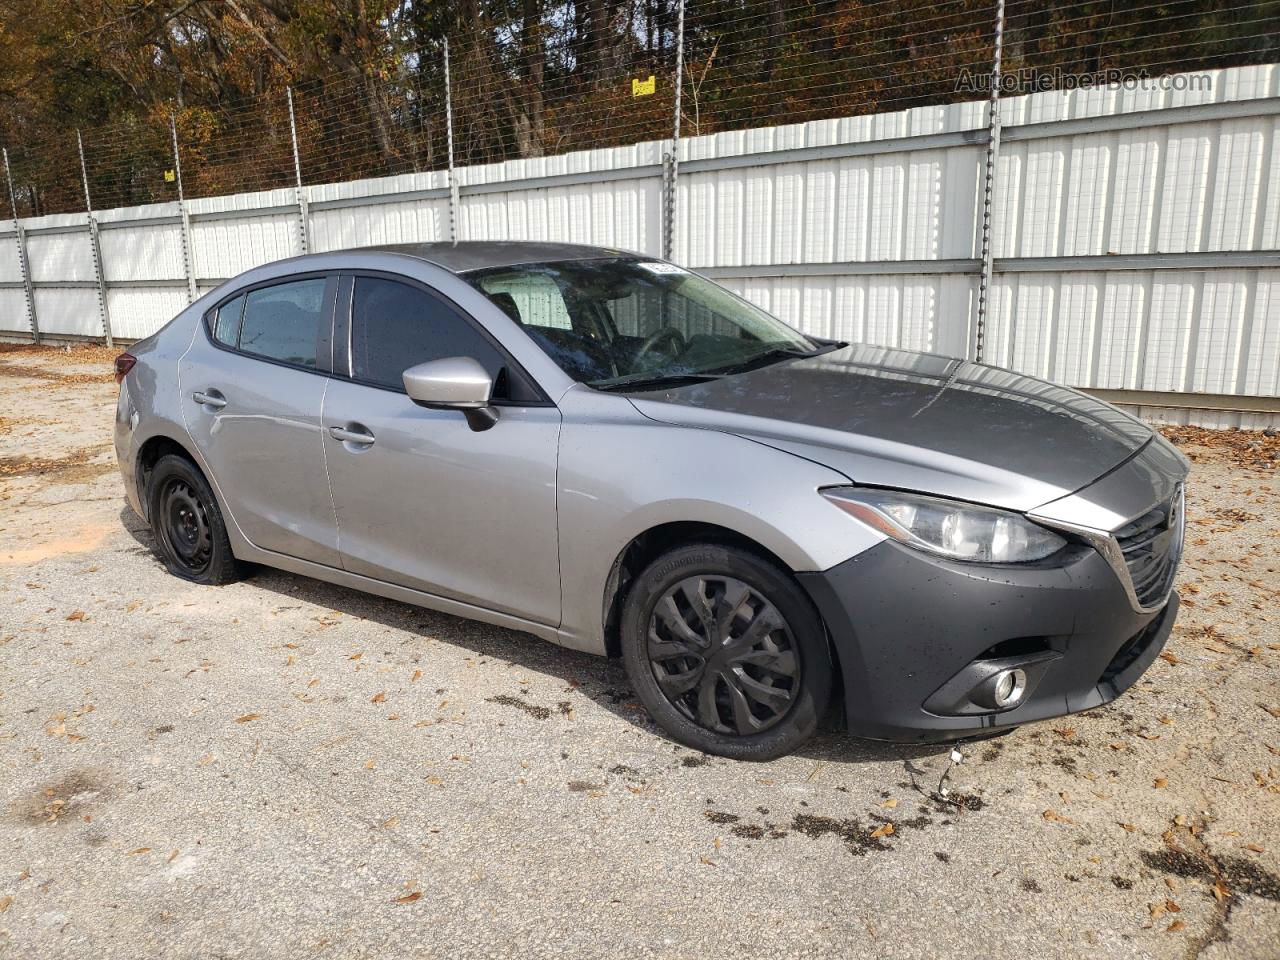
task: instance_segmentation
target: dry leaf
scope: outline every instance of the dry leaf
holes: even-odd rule
[[[1221,878],[1216,880],[1211,889],[1214,896],[1220,902],[1226,901],[1231,895],[1230,889],[1225,885]]]
[[[414,891],[394,899],[392,903],[401,904],[406,904],[415,902],[420,899],[423,895],[421,891]]]
[[[375,767],[375,760],[370,759],[363,764],[364,769],[369,770],[373,770]]]
[[[129,851],[127,855],[131,856],[138,855],[148,852],[152,849],[148,847],[141,847],[133,850]]]
[[[381,703],[385,702],[386,698],[385,692],[379,692],[373,696],[370,700],[371,703]]]
[[[894,826],[890,823],[884,823],[879,827],[872,831],[870,835],[871,838],[878,838],[891,835],[894,833]]]
[[[259,718],[259,715],[255,713],[250,713],[236,718],[234,722],[241,724],[251,722]]]
[[[1161,789],[1167,787],[1169,781],[1164,777],[1159,777],[1154,780],[1153,787],[1156,789]]]
[[[887,809],[895,809],[899,802],[897,798],[891,798],[880,804],[880,807]]]
[[[68,621],[72,621],[83,622],[86,618],[86,613],[82,610],[75,610],[65,618]]]
[[[1047,821],[1070,825],[1074,825],[1074,821],[1057,813],[1057,812],[1051,809],[1047,809],[1042,814],[1043,819]]]
[[[1127,823],[1121,823],[1120,826],[1126,831],[1131,833],[1137,831],[1137,827],[1135,825]]]
[[[421,678],[423,674],[421,670],[415,670],[411,678],[411,682],[416,682]]]
[[[1165,651],[1159,654],[1160,658],[1165,660],[1171,664],[1175,665],[1183,662],[1181,659],[1171,652]]]
[[[398,816],[393,816],[382,822],[382,826],[385,828],[393,828],[399,824],[399,820]]]
[[[362,650],[348,656],[348,660],[359,660],[362,656]]]
[[[1265,852],[1263,847],[1257,844],[1251,843],[1250,844],[1246,844],[1244,848],[1252,852],[1261,854],[1261,853]]]
[[[7,911],[14,901],[12,896],[4,896],[0,898],[0,913]]]
[[[1179,920],[1176,920],[1167,927],[1167,932],[1177,932],[1185,929],[1185,923]]]
[[[1163,915],[1167,912],[1167,909],[1163,903],[1154,903],[1149,905],[1150,914],[1152,919],[1156,919]]]

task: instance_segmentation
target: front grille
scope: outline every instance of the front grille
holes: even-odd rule
[[[1180,488],[1166,503],[1159,505],[1114,533],[1124,559],[1136,598],[1142,606],[1149,607],[1159,602],[1170,591],[1181,551],[1184,519],[1182,515],[1182,492]]]

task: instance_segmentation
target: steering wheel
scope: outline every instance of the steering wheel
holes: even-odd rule
[[[670,356],[675,357],[685,349],[687,342],[683,333],[674,326],[666,325],[656,330],[646,338],[635,353],[633,362],[634,366],[642,368],[643,362],[660,344],[670,343],[671,347]]]

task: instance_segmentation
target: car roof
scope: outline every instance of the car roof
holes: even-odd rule
[[[435,264],[455,273],[521,264],[608,258],[635,255],[628,251],[586,245],[544,242],[506,241],[466,241],[457,243],[439,242],[391,244],[352,248],[340,252],[385,252],[415,257]]]

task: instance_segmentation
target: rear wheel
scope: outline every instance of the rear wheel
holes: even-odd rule
[[[764,559],[737,548],[701,543],[677,549],[655,560],[635,581],[624,605],[621,636],[624,661],[631,683],[659,726],[677,741],[702,751],[738,759],[770,760],[790,752],[812,736],[830,698],[832,666],[821,621],[807,597],[789,575]]]
[[[175,455],[166,455],[159,460],[152,472],[149,485],[149,517],[159,553],[169,573],[200,584],[221,585],[242,579],[243,569],[232,553],[224,522],[211,489],[202,474],[188,459]]]

